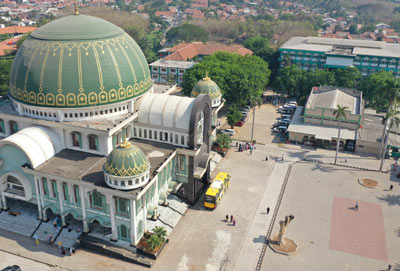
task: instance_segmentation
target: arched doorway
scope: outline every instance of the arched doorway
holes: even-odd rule
[[[6,184],[5,192],[21,196],[21,197],[25,197],[25,190],[23,184],[15,177],[11,175],[7,175],[5,179],[5,186]]]

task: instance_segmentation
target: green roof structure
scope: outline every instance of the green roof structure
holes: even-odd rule
[[[85,15],[75,14],[55,20],[41,27],[32,33],[23,43],[17,53],[11,70],[9,96],[15,100],[32,106],[63,108],[90,107],[116,103],[134,98],[143,94],[153,86],[146,58],[137,43],[122,29],[102,19]]]
[[[106,162],[104,166],[104,171],[110,175],[122,177],[135,176],[140,175],[144,173],[150,169],[150,165],[144,153],[136,146],[127,141],[122,143],[112,151],[108,157]]]
[[[201,94],[204,94],[209,95],[212,100],[215,99],[220,99],[222,96],[220,89],[216,83],[207,76],[199,80],[193,88],[191,94],[192,97],[196,97]]]

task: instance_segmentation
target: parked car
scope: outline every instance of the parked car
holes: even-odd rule
[[[235,126],[242,127],[244,125],[244,121],[237,121],[239,122],[235,123]]]
[[[243,106],[242,108],[248,111],[252,110],[251,109],[251,107],[249,106]]]
[[[230,135],[228,136],[233,136],[235,133],[236,132],[232,129],[223,129],[219,130],[219,133],[226,134]]]
[[[250,111],[250,107],[241,107],[239,110],[239,111],[248,112]]]
[[[243,111],[239,111],[242,115],[247,117],[248,113],[249,112]]]
[[[13,266],[9,266],[1,270],[2,271],[20,271],[23,270],[19,267],[21,266],[15,265],[11,265]]]

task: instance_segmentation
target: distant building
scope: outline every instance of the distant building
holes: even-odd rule
[[[183,81],[183,76],[186,70],[192,67],[197,62],[179,61],[160,59],[150,64],[150,70],[152,79],[155,83],[168,84],[176,84],[181,85]]]
[[[338,127],[339,123],[335,116],[334,112],[338,105],[348,107],[345,111],[347,118],[341,121],[340,150],[355,151],[361,153],[365,153],[379,155],[380,151],[383,128],[382,120],[384,116],[376,114],[373,110],[365,109],[362,94],[363,93],[354,89],[340,88],[328,86],[313,87],[305,107],[298,106],[287,131],[289,134],[289,140],[296,143],[314,146],[318,148],[335,149],[338,138]],[[389,143],[392,146],[400,146],[400,138],[397,132],[397,128],[393,128],[390,132]]]
[[[165,60],[188,61],[194,60],[196,58],[202,59],[204,56],[211,55],[217,52],[224,52],[237,53],[243,56],[248,54],[251,55],[254,53],[248,49],[238,45],[234,45],[212,44],[213,43],[206,44],[199,42],[194,42],[192,43],[181,43],[168,50],[168,55],[164,58]]]
[[[16,26],[10,26],[8,27],[0,28],[0,35],[7,34],[15,36],[31,32],[37,29],[37,27]]]
[[[381,41],[353,40],[341,39],[320,38],[316,37],[294,37],[290,39],[279,48],[280,54],[279,62],[286,58],[304,70],[308,70],[316,68],[338,68],[355,67],[359,69],[364,77],[378,71],[385,70],[393,73],[397,76],[400,76],[400,44],[388,43]]]

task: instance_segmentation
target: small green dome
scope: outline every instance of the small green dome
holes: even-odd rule
[[[136,176],[144,173],[149,170],[150,165],[145,155],[138,147],[134,145],[129,142],[123,142],[110,153],[104,166],[104,171],[110,175],[124,177],[132,176]]]
[[[196,97],[200,94],[205,94],[209,95],[212,100],[215,99],[220,99],[222,96],[220,89],[217,84],[208,77],[206,75],[206,77],[198,81],[198,82],[193,88],[191,94],[192,97]]]
[[[63,108],[90,107],[116,103],[134,98],[143,94],[153,86],[147,61],[141,49],[133,39],[119,27],[102,19],[90,16],[78,14],[64,17],[53,21],[37,29],[25,40],[17,52],[11,70],[9,95],[14,99],[25,104],[42,107]]]

